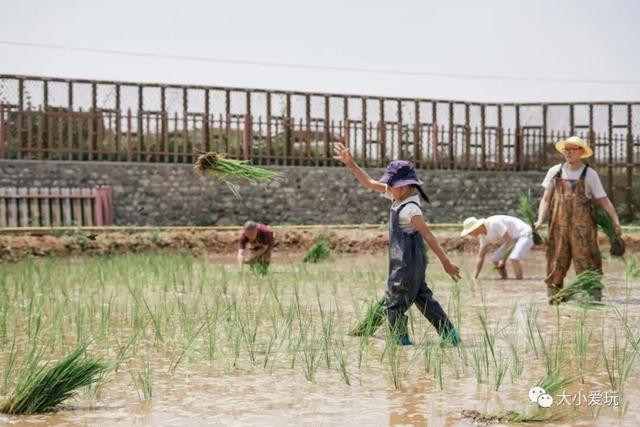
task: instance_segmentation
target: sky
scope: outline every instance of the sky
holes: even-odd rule
[[[640,1],[550,0],[525,1],[503,0],[410,1],[348,0],[299,1],[287,0],[253,1],[139,0],[135,1],[59,0],[0,0],[0,73],[62,77],[258,88],[490,102],[640,101]],[[54,48],[109,50],[113,53]],[[23,44],[46,45],[50,47],[27,46]]]

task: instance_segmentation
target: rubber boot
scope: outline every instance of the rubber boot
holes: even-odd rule
[[[441,338],[442,342],[445,344],[449,344],[453,346],[458,346],[461,341],[461,339],[456,329],[452,328],[442,333]]]

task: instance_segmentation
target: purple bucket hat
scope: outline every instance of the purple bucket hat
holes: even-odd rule
[[[420,185],[424,184],[416,174],[413,163],[409,161],[400,160],[396,160],[388,163],[382,176],[379,181],[380,182],[393,188],[401,186],[415,184]]]

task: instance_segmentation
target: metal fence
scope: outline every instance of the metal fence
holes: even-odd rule
[[[348,143],[360,163],[366,166],[382,166],[390,159],[411,159],[419,168],[497,170],[541,170],[560,161],[552,143],[570,135],[581,135],[595,150],[594,165],[602,170],[611,193],[615,184],[631,199],[634,171],[640,164],[640,103],[482,103],[427,99],[417,99],[184,85],[171,85],[7,75],[0,75],[0,158],[191,163],[200,151],[219,151],[263,165],[334,165],[331,146],[338,141]]]

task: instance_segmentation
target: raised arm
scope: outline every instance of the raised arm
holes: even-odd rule
[[[452,263],[440,245],[436,238],[431,232],[421,215],[416,215],[411,218],[411,223],[418,231],[426,241],[429,246],[436,255],[442,264],[444,269],[454,281],[458,281],[461,277],[460,274],[459,267]]]
[[[335,155],[334,158],[340,160],[351,172],[364,187],[375,192],[384,193],[386,189],[385,185],[373,179],[363,170],[355,162],[348,148],[341,143],[337,143],[334,147],[334,151]]]

